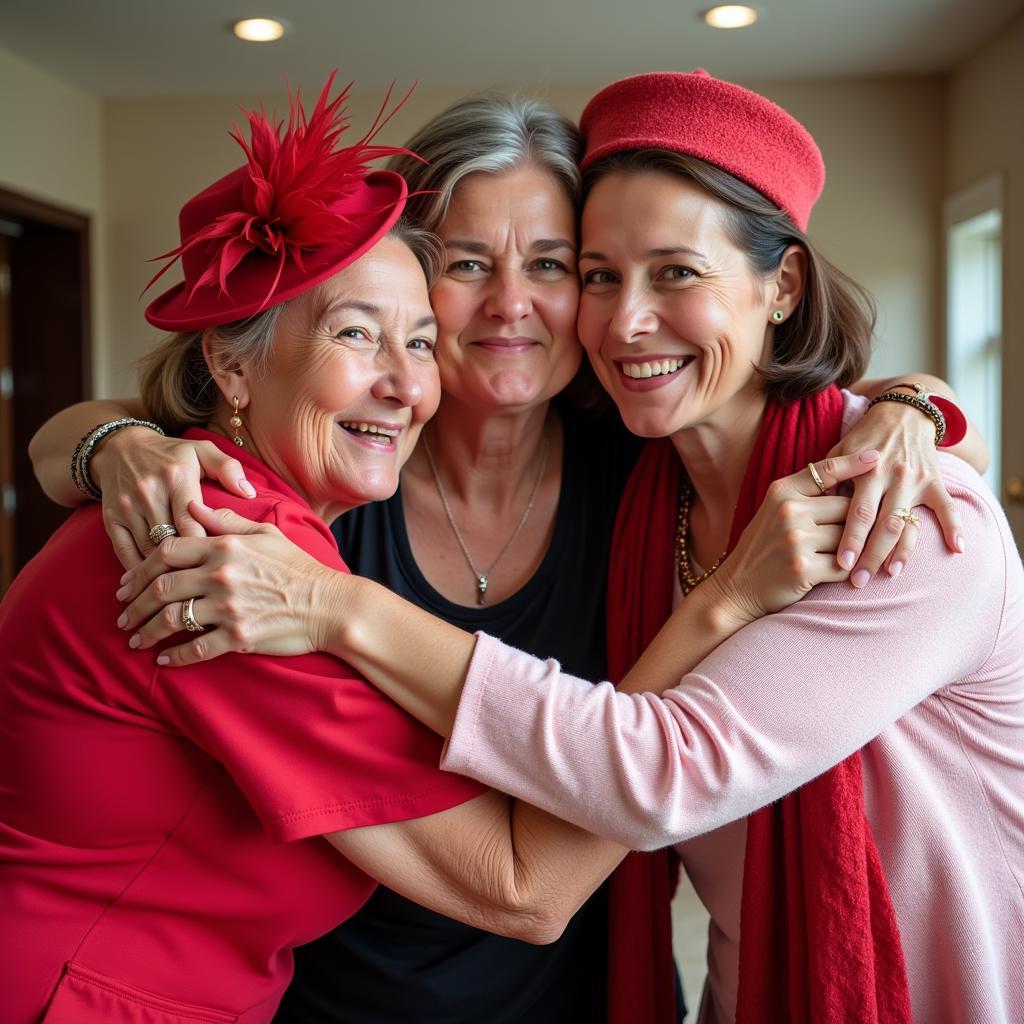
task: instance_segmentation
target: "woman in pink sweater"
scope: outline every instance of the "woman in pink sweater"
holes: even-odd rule
[[[581,337],[598,374],[632,431],[653,439],[637,467],[620,513],[609,598],[609,658],[620,687],[590,684],[484,636],[475,639],[419,613],[372,583],[319,571],[318,601],[274,628],[305,629],[313,645],[343,657],[449,740],[444,764],[635,849],[675,845],[711,915],[709,979],[701,1021],[999,1022],[1024,1021],[1024,574],[1003,514],[978,474],[950,457],[945,480],[962,524],[959,554],[947,552],[935,520],[889,495],[885,523],[906,534],[884,566],[860,566],[849,581],[819,585],[789,609],[743,599],[744,572],[780,538],[756,527],[732,550],[765,495],[778,501],[777,478],[806,466],[807,494],[820,485],[818,460],[863,412],[864,403],[836,387],[856,378],[866,359],[870,328],[853,285],[816,255],[804,228],[824,178],[819,152],[804,128],[760,96],[700,73],[643,75],[603,89],[583,113],[588,193],[583,219]],[[210,529],[249,530],[263,563],[234,594],[234,614],[215,581],[221,555],[205,541],[180,541],[169,567],[204,564],[138,599],[128,613],[131,629],[164,603],[204,593],[207,620],[221,624],[283,602],[275,595],[309,565],[265,530],[196,510]],[[697,600],[708,608],[708,634],[674,628],[681,610]],[[937,442],[946,426],[941,405],[908,389],[899,393],[936,421]],[[638,861],[636,877],[664,890],[662,862]],[[167,559],[131,573],[127,594],[134,598]],[[193,661],[204,653],[191,645],[160,654],[172,664]],[[704,646],[724,622],[737,633],[709,653]],[[668,1019],[656,999],[636,1020]],[[143,630],[146,644],[171,632],[156,622]],[[795,504],[792,531],[805,529]]]

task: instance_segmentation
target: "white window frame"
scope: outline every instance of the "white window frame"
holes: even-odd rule
[[[943,360],[946,377],[954,389],[959,389],[958,369],[952,357],[955,341],[953,333],[956,328],[956,307],[954,257],[950,243],[951,233],[957,226],[992,211],[999,212],[1001,231],[1005,232],[1004,186],[1002,173],[994,172],[946,198],[943,204],[943,238],[945,253],[945,293],[946,309]],[[992,456],[991,465],[984,477],[996,493],[1000,493],[1003,380],[999,379],[999,410],[992,410],[988,420],[976,411],[967,410],[988,441]],[[1001,246],[1000,253],[1000,292],[998,296],[1000,330],[1003,330],[1003,316],[1005,284],[1005,256]],[[998,340],[1001,361],[1001,336]]]

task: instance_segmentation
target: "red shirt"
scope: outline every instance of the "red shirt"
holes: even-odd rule
[[[169,669],[155,665],[155,651],[133,652],[114,623],[122,608],[114,596],[121,573],[94,505],[76,512],[18,577],[0,608],[0,1016],[6,1024],[44,1020],[49,1024],[105,1022],[269,1021],[292,974],[292,947],[321,935],[357,911],[377,884],[328,845],[322,833],[424,816],[458,804],[484,791],[476,784],[438,770],[441,742],[342,663],[320,654],[289,658],[229,655],[196,667]],[[216,435],[191,430],[189,436],[209,439],[242,460],[259,497],[251,501],[230,496],[213,483],[204,486],[204,501],[278,526],[289,538],[324,564],[345,570],[330,533],[300,497],[261,463]]]

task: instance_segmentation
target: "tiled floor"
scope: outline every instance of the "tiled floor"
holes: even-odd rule
[[[687,876],[683,873],[680,879],[678,890],[672,906],[674,952],[682,974],[685,993],[690,1011],[688,1022],[694,1020],[706,974],[706,946],[708,915],[694,892]]]

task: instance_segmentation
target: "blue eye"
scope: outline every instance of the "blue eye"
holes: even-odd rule
[[[408,347],[417,351],[423,351],[431,353],[436,349],[436,340],[428,338],[417,338],[412,340],[408,343]]]

